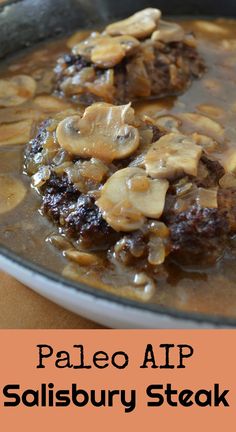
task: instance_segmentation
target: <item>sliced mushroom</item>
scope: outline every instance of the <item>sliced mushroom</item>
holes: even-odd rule
[[[201,20],[199,20],[194,22],[194,27],[197,28],[198,31],[209,33],[220,38],[229,34],[229,29],[219,24],[213,22]]]
[[[158,24],[158,28],[152,34],[151,40],[155,41],[159,40],[166,43],[177,42],[181,41],[185,38],[184,37],[185,34],[183,29],[179,24],[171,22],[167,22],[162,20],[160,20]]]
[[[120,36],[112,37],[112,40],[114,40],[122,46],[125,50],[126,56],[132,55],[137,49],[140,45],[140,42],[135,37],[128,35],[122,35]]]
[[[113,67],[122,61],[125,56],[125,51],[123,47],[119,44],[116,44],[112,39],[111,41],[101,44],[101,43],[95,47],[92,51],[91,56],[91,61],[98,66],[106,68],[110,68]]]
[[[159,117],[158,117],[153,120],[155,125],[159,127],[161,129],[165,131],[171,132],[175,132],[179,131],[180,125],[181,125],[181,121],[176,117],[172,115],[164,115]]]
[[[99,44],[92,50],[91,57],[92,62],[98,66],[106,68],[112,67],[121,62],[122,59],[127,55],[133,52],[139,45],[138,40],[132,37],[133,36],[122,36],[110,38],[103,38],[106,39],[104,42]]]
[[[156,142],[151,147],[147,153],[144,161],[147,173],[154,178],[166,178],[170,179],[180,174],[184,173],[195,176],[197,175],[198,164],[201,156],[202,150],[198,145],[196,145],[192,138],[178,133],[171,133],[162,137]]]
[[[161,17],[161,12],[159,9],[151,8],[147,8],[138,12],[126,19],[111,24],[107,26],[105,30],[108,34],[113,36],[118,35],[128,35],[136,37],[141,39],[150,36],[157,26],[157,24]]]
[[[76,55],[80,55],[86,59],[87,61],[91,61],[91,53],[92,51],[101,40],[104,40],[104,36],[97,32],[92,32],[88,38],[73,46],[72,50],[72,54]]]
[[[34,104],[43,111],[46,112],[59,112],[67,109],[71,107],[73,105],[53,96],[47,95],[42,95],[38,96],[34,99]]]
[[[130,104],[122,106],[115,106],[104,103],[96,103],[86,109],[83,114],[82,118],[78,115],[67,118],[60,122],[57,128],[56,133],[57,139],[60,146],[67,151],[73,154],[83,157],[94,157],[109,162],[115,159],[119,159],[127,157],[135,151],[139,144],[139,134],[137,129],[132,125],[134,121],[134,111],[130,106]]]
[[[208,104],[201,104],[197,106],[197,109],[202,113],[206,115],[208,115],[214,118],[220,118],[224,117],[224,113],[225,114],[223,109],[217,106]]]
[[[165,198],[166,193],[168,189],[169,185],[168,181],[156,179],[152,180],[142,174],[143,175],[138,175],[128,180],[127,184],[129,192],[129,200],[133,206],[147,217],[157,219],[161,216],[164,208]]]
[[[146,216],[158,219],[161,215],[163,211],[165,202],[165,197],[169,184],[167,180],[155,180],[149,179],[143,169],[133,167],[129,167],[118,171],[110,177],[103,187],[99,198],[96,203],[102,212],[104,219],[117,231],[132,231],[140,228],[144,224]]]
[[[207,154],[211,153],[217,149],[218,145],[218,143],[212,138],[208,136],[200,134],[196,132],[192,134],[192,136],[193,140],[197,143],[196,144],[201,146]]]
[[[73,34],[68,39],[66,43],[67,47],[71,49],[76,45],[82,41],[89,37],[90,32],[87,30],[81,31],[81,30]]]
[[[28,119],[30,120],[25,120],[14,123],[4,124],[0,125],[0,146],[7,145],[21,144],[25,144],[30,139],[33,123],[33,119]]]
[[[36,89],[36,84],[35,80],[31,77],[26,75],[18,75],[8,79],[0,79],[0,105],[5,107],[10,106],[16,106],[21,104],[32,98],[34,96]]]
[[[0,214],[6,213],[12,210],[22,202],[26,194],[26,189],[22,182],[12,176],[6,175],[2,175],[1,173],[0,178]]]
[[[107,35],[96,33],[92,33],[89,38],[73,47],[72,52],[77,55],[81,55],[82,56],[93,63],[97,66],[103,68],[110,68],[121,62],[124,57],[134,52],[139,45],[139,41],[133,37],[128,35],[121,36],[115,37],[111,37]]]
[[[182,113],[177,116],[182,120],[181,130],[185,133],[197,132],[201,134],[206,135],[213,138],[218,142],[222,141],[224,137],[224,129],[219,123],[212,119],[203,115],[195,113]]]
[[[129,194],[127,185],[127,181],[133,176],[145,172],[138,168],[126,168],[118,171],[109,178],[102,189],[100,198],[96,202],[96,203],[102,212],[104,218],[112,228],[118,231],[132,231],[140,228],[145,223],[145,219],[142,213],[133,207],[129,200]]]
[[[202,83],[203,85],[209,92],[210,93],[214,95],[219,95],[222,90],[222,83],[219,81],[221,80],[210,78],[206,78],[202,80]]]
[[[0,111],[0,124],[13,123],[24,120],[30,120],[28,119],[34,120],[38,120],[42,118],[43,117],[41,112],[37,109],[19,107],[11,108],[1,108]]]
[[[163,100],[156,100],[145,102],[137,103],[135,109],[136,115],[137,115],[142,118],[142,117],[147,116],[153,119],[154,119],[161,114],[163,114],[163,115],[169,111],[173,106],[173,100],[171,99],[165,99]]]

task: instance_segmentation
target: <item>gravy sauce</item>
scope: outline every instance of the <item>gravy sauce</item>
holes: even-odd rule
[[[207,70],[202,79],[194,81],[189,89],[183,94],[177,97],[136,104],[136,110],[140,113],[152,114],[152,116],[169,113],[194,112],[207,115],[218,122],[224,129],[224,144],[215,156],[222,162],[227,155],[236,155],[236,32],[236,21],[220,19],[215,21],[181,21],[181,25],[187,30],[195,32],[198,40],[198,48],[207,66]],[[0,212],[0,243],[24,258],[56,272],[62,269],[64,275],[78,281],[82,280],[103,289],[144,302],[145,298],[127,284],[127,276],[121,271],[108,267],[99,273],[69,263],[60,251],[51,244],[46,239],[58,230],[45,218],[39,212],[40,198],[30,186],[30,179],[22,173],[24,147],[25,141],[19,144],[14,144],[14,137],[6,144],[1,144],[1,133],[0,136],[0,187],[5,188],[4,176],[16,179],[27,190],[24,199],[13,209],[6,212]],[[163,274],[158,280],[154,295],[149,302],[172,307],[184,311],[191,311],[223,316],[236,317],[236,275],[235,268],[236,250],[232,246],[214,266],[209,268],[182,267],[167,258]],[[17,122],[32,120],[26,132],[33,136],[38,123],[59,111],[74,106],[71,102],[52,96],[52,72],[57,58],[73,44],[85,36],[84,32],[79,32],[71,38],[44,43],[30,51],[19,54],[1,65],[0,80],[20,74],[29,75],[37,81],[37,89],[34,98],[16,107],[0,108],[0,129],[11,123],[13,130]],[[4,206],[4,196],[0,195],[0,207]]]

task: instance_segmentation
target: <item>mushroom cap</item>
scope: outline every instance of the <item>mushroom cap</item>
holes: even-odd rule
[[[118,35],[129,35],[138,38],[144,38],[150,36],[157,26],[158,22],[161,17],[161,10],[154,8],[147,8],[136,13],[128,18],[111,24],[107,26],[105,30],[108,34],[113,36]]]
[[[139,132],[132,124],[134,121],[134,111],[130,106],[130,104],[121,106],[115,106],[105,103],[96,103],[85,109],[83,116],[76,115],[68,117],[61,121],[57,127],[56,134],[59,145],[65,150],[75,155],[86,158],[93,157],[109,162],[115,159],[119,159],[127,157],[135,151],[139,144]]]
[[[44,112],[49,113],[57,113],[63,111],[72,107],[72,104],[66,101],[54,96],[43,94],[45,95],[40,95],[35,97],[34,100],[34,105],[38,108]]]
[[[72,50],[73,54],[83,56],[87,60],[93,63],[98,67],[103,68],[109,68],[113,67],[122,61],[124,57],[133,53],[137,48],[140,44],[138,40],[131,36],[127,35],[112,37],[106,34],[102,34],[94,32],[85,40],[74,46]]]
[[[133,167],[130,167],[119,170],[110,177],[102,188],[101,195],[96,203],[102,212],[104,218],[112,228],[118,231],[131,231],[139,229],[144,223],[147,217],[158,219],[161,215],[163,211],[165,202],[165,197],[169,184],[167,180],[155,180],[148,178],[144,170],[140,168]]]
[[[181,128],[184,133],[195,132],[206,135],[213,138],[218,142],[222,142],[224,137],[224,129],[219,122],[216,121],[211,118],[201,114],[195,113],[190,113],[182,113],[178,114],[178,116],[182,122]]]
[[[153,120],[153,123],[160,129],[165,131],[166,132],[178,132],[179,128],[180,128],[181,122],[176,116],[168,114],[160,116],[159,116]]]
[[[184,31],[182,27],[178,24],[177,23],[160,20],[158,23],[157,30],[154,31],[151,38],[153,40],[159,40],[166,43],[183,41],[184,35]]]
[[[202,148],[195,144],[194,140],[191,137],[183,135],[179,133],[170,133],[165,135],[152,145],[145,157],[144,162],[148,175],[154,178],[166,178],[170,179],[175,177],[177,175],[184,173],[195,176],[197,175],[198,163],[202,153]]]

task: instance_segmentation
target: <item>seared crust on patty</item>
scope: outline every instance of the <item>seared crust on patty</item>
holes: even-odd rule
[[[107,247],[111,243],[113,231],[102,217],[100,210],[95,204],[95,200],[92,196],[80,194],[73,184],[69,182],[68,178],[65,174],[61,177],[52,174],[50,178],[44,186],[42,190],[43,198],[42,210],[45,215],[62,228],[68,237],[77,240],[79,239],[83,246],[89,248],[94,249],[98,248],[102,249]]]
[[[221,255],[224,250],[229,232],[230,233],[229,224],[225,216],[225,212],[220,209],[200,208],[196,205],[193,205],[186,211],[175,214],[174,212],[168,215],[165,220],[170,230],[171,241],[172,245],[172,251],[177,259],[183,263],[196,263],[204,260],[209,264],[213,263]]]

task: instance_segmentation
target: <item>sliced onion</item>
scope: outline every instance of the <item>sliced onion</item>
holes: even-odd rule
[[[162,239],[159,237],[152,235],[150,238],[148,245],[149,249],[148,261],[151,265],[156,266],[162,264],[165,260],[166,255],[165,251],[165,247]]]

